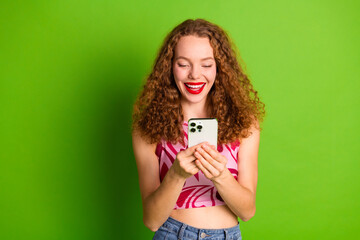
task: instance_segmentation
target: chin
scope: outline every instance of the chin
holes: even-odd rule
[[[206,101],[206,96],[187,96],[183,97],[187,102],[195,104],[198,103],[205,101]]]
[[[207,97],[209,93],[208,89],[203,89],[206,91],[204,91],[199,94],[193,94],[189,93],[186,89],[181,89],[183,90],[181,94],[182,94],[182,97],[186,102],[195,104],[200,103],[204,101],[206,101]]]

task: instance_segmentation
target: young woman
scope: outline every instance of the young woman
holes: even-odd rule
[[[265,113],[264,106],[238,61],[235,52],[227,35],[219,26],[202,19],[187,20],[177,26],[168,34],[159,52],[152,70],[134,107],[133,120],[133,147],[138,170],[143,207],[143,221],[148,228],[155,232],[154,239],[241,239],[238,217],[243,221],[247,221],[254,216],[257,181],[257,163],[260,133],[260,124]],[[218,122],[218,147],[212,146],[206,142],[187,148],[187,123],[190,118],[216,118]]]

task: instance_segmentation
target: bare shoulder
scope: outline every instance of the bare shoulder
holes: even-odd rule
[[[238,155],[238,182],[243,186],[250,190],[254,195],[256,192],[258,172],[258,154],[260,138],[260,131],[259,124],[256,120],[253,125],[249,128],[250,134],[247,138],[243,138],[240,145]]]
[[[145,150],[154,150],[154,154],[155,152],[156,145],[155,143],[153,144],[148,143],[145,139],[141,134],[139,131],[134,130],[132,133],[132,140],[134,152],[136,150],[140,150],[141,152],[141,149],[145,148]]]
[[[155,153],[156,143],[152,144],[148,143],[141,135],[138,131],[132,131],[132,142],[134,154],[137,166],[139,181],[140,188],[142,199],[143,200],[154,191],[157,189],[160,184],[159,169],[159,163],[158,158]]]
[[[260,127],[258,121],[254,121],[254,123],[250,126],[249,131],[249,135],[247,138],[243,138],[241,141],[241,143],[240,148],[245,149],[248,147],[252,146],[254,147],[259,145],[260,135]]]

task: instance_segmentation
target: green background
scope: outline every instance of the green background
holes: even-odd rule
[[[296,0],[248,1],[78,1],[59,0],[55,1],[0,1],[0,239],[151,239],[153,233],[143,225],[141,201],[135,161],[132,152],[130,130],[132,105],[166,34],[176,25],[188,18],[204,18],[222,26],[234,40],[245,63],[248,74],[266,107],[267,113],[261,136],[259,156],[259,171],[256,215],[249,221],[240,223],[243,239],[355,239],[358,234],[360,207],[359,121],[360,31],[359,1]]]

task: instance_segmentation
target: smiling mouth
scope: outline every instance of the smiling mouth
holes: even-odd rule
[[[186,86],[191,89],[195,89],[194,90],[202,88],[206,83],[190,83],[192,84],[188,83],[185,83]]]
[[[189,93],[194,94],[198,94],[203,90],[205,85],[207,84],[205,83],[184,83],[186,89]]]

